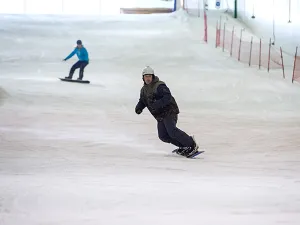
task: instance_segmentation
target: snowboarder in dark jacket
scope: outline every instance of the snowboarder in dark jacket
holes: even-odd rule
[[[177,128],[176,126],[178,118],[179,110],[178,106],[175,100],[166,84],[162,81],[160,81],[158,77],[154,75],[154,70],[148,66],[143,70],[142,75],[143,80],[144,84],[140,92],[140,97],[135,109],[136,114],[141,114],[144,108],[147,107],[150,112],[154,117],[157,121],[157,126],[159,139],[164,142],[173,144],[178,147],[177,153],[188,157],[197,152],[199,147],[195,140],[193,136],[189,136],[183,131]]]

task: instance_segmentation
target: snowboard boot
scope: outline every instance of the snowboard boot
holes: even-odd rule
[[[82,80],[83,78],[83,71],[80,71],[79,74],[79,78],[78,76],[77,80]]]
[[[65,79],[72,79],[73,75],[74,74],[70,72],[69,76],[65,77]]]
[[[179,147],[179,148],[175,150],[176,154],[180,155],[185,156],[186,153],[190,151],[190,147]]]
[[[192,138],[194,142],[193,146],[190,147],[189,152],[188,150],[185,154],[186,157],[189,157],[198,152],[199,147],[195,140],[194,136],[192,136]]]

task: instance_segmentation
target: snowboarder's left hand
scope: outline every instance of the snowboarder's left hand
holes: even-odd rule
[[[141,114],[142,112],[142,110],[136,108],[135,110],[136,114]]]

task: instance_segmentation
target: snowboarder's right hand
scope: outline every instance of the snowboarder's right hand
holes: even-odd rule
[[[61,61],[66,61],[66,59],[64,59]]]

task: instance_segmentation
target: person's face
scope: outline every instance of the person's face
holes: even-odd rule
[[[144,80],[146,84],[150,84],[152,81],[152,75],[144,75]]]
[[[81,49],[82,47],[82,45],[78,44],[77,43],[77,48]]]

